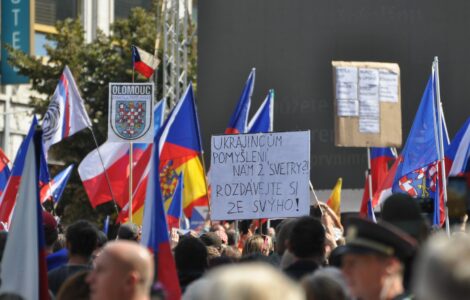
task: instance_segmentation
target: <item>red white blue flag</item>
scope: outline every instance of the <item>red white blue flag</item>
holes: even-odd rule
[[[150,78],[153,74],[159,63],[158,58],[136,46],[132,46],[132,54],[133,68],[145,77]]]
[[[3,192],[7,184],[7,182],[10,176],[10,169],[8,165],[9,161],[9,160],[5,154],[0,147],[0,197]]]
[[[252,94],[253,92],[255,80],[255,68],[253,68],[249,76],[245,85],[241,96],[238,103],[235,111],[232,115],[228,126],[224,133],[231,134],[246,133],[248,129],[247,127]]]
[[[36,129],[38,123],[36,117],[33,118],[27,137],[23,141],[18,151],[8,180],[3,193],[0,198],[0,221],[4,224],[9,224],[10,220],[11,214],[15,206],[19,187],[22,179],[25,159],[28,143],[28,137],[33,135]],[[39,163],[40,167],[39,176],[39,185],[47,184],[49,181],[49,175],[43,147],[39,151]]]
[[[176,266],[170,245],[168,231],[167,220],[165,215],[163,199],[160,186],[159,173],[160,158],[159,151],[159,147],[152,147],[152,151],[149,170],[148,179],[144,208],[144,213],[141,244],[145,246],[153,252],[157,267],[156,272],[157,281],[162,284],[167,293],[167,299],[172,300],[177,300],[181,299],[181,290],[177,273]],[[159,145],[161,135],[161,131],[154,139],[154,145]]]
[[[274,111],[274,90],[270,90],[268,94],[258,110],[252,118],[248,126],[249,128],[248,133],[264,133],[273,131]]]
[[[71,72],[67,65],[64,69],[57,86],[53,95],[47,111],[45,114],[42,122],[44,149],[46,154],[51,145],[55,144],[66,138],[87,127],[91,127],[92,125],[85,108],[83,99],[81,97],[78,89]]]
[[[0,294],[6,293],[18,295],[23,299],[49,299],[47,278],[46,251],[42,218],[42,209],[39,198],[38,181],[39,183],[39,156],[42,150],[42,143],[40,133],[33,130],[29,132],[22,145],[23,156],[21,156],[23,168],[20,175],[22,179],[19,187],[16,208],[13,215],[0,269],[0,275],[1,283]]]
[[[465,175],[469,176],[470,170],[470,117],[458,132],[449,146],[445,154],[446,162],[446,168],[448,176],[460,176]]]
[[[50,183],[43,185],[40,191],[40,198],[42,203],[50,199],[56,204],[58,203],[67,184],[74,166],[73,163],[66,168],[60,172],[54,177]]]

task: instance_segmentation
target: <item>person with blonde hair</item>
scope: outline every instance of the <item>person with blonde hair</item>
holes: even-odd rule
[[[292,281],[278,270],[267,264],[263,263],[246,263],[242,264],[224,266],[216,269],[200,280],[189,286],[186,292],[183,296],[183,300],[281,300],[287,299],[292,300],[301,300],[305,299],[304,294],[300,286]]]

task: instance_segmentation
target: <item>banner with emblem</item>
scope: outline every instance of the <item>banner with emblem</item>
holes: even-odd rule
[[[109,99],[108,122],[108,141],[113,142],[132,142],[151,143],[153,139],[153,107],[154,83],[109,83]]]

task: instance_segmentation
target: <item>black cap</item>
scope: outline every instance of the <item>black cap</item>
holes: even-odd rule
[[[366,219],[353,217],[347,222],[346,237],[346,245],[338,247],[334,252],[332,258],[334,261],[345,254],[377,254],[396,257],[403,262],[414,254],[417,246],[416,240],[401,230],[390,224],[382,221],[375,223]]]

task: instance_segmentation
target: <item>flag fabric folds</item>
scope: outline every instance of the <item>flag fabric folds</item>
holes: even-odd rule
[[[133,68],[145,77],[150,78],[153,74],[159,63],[158,58],[136,46],[132,46],[132,54]]]
[[[395,150],[389,147],[371,147],[370,150],[371,167],[370,172],[370,179],[372,180],[372,195],[370,195],[369,188],[369,176],[366,176],[366,183],[365,183],[362,201],[359,214],[363,216],[368,216],[369,201],[372,208],[373,209],[378,202],[373,202],[373,196],[386,178],[388,173],[388,162],[395,160],[396,156]]]
[[[330,197],[327,201],[327,205],[335,212],[338,217],[340,217],[341,213],[340,211],[341,199],[342,179],[343,178],[338,178],[337,182],[331,193]]]
[[[458,132],[449,146],[445,154],[446,168],[448,176],[460,176],[465,175],[470,176],[470,117]]]
[[[255,80],[255,68],[253,68],[247,80],[240,98],[235,111],[232,115],[229,124],[225,130],[225,134],[229,134],[246,133],[248,128],[247,127],[248,120],[250,107],[251,103],[251,97],[253,92]]]
[[[52,198],[54,205],[58,203],[67,184],[74,166],[73,163],[66,168],[60,172],[54,177],[50,183],[43,185],[40,191],[40,199],[42,203]]]
[[[19,186],[22,179],[24,164],[28,142],[34,134],[38,123],[36,118],[34,116],[30,128],[26,137],[21,144],[16,156],[7,184],[3,193],[0,198],[0,222],[9,225],[11,214],[15,206]],[[40,165],[39,178],[39,182],[46,183],[49,181],[45,178],[48,178],[47,166],[44,166],[45,159],[45,155],[43,151],[43,147],[38,148]],[[42,180],[41,177],[45,177]]]
[[[176,266],[170,245],[167,223],[164,209],[164,205],[159,182],[159,175],[158,171],[160,163],[158,147],[152,147],[152,153],[149,165],[150,165],[148,178],[148,182],[145,199],[144,215],[141,244],[145,246],[153,252],[157,267],[156,271],[157,279],[163,286],[167,293],[169,300],[179,300],[181,297],[181,291],[177,274]],[[154,140],[154,145],[158,145],[160,134]]]
[[[42,121],[44,149],[46,154],[51,145],[57,143],[66,138],[87,127],[91,127],[92,125],[85,108],[83,99],[81,97],[78,89],[71,72],[67,65],[64,70],[59,80],[59,82],[52,97],[51,101]]]
[[[208,198],[204,170],[199,155],[202,150],[199,127],[193,91],[191,82],[182,97],[175,107],[163,126],[161,136],[159,142],[160,164],[159,168],[160,172],[160,179],[162,190],[162,195],[165,203],[171,201],[177,182],[178,175],[183,173],[183,209],[186,216],[190,218],[194,207],[208,205]]]
[[[91,204],[94,207],[114,199],[121,208],[125,207],[129,199],[129,163],[130,159],[129,152],[129,144],[125,143],[116,143],[106,142],[98,148],[92,151],[83,159],[78,168],[78,172]],[[135,143],[133,146],[133,187],[135,192],[144,174],[145,167],[150,157],[150,148],[149,144]],[[155,132],[160,128],[163,121],[166,104],[165,100],[161,100],[154,108],[154,126]],[[111,187],[111,191],[105,176],[108,176]],[[100,158],[100,153],[104,164],[104,170]],[[143,197],[140,202],[143,206]],[[141,195],[145,196],[145,191]]]
[[[7,184],[11,172],[9,166],[8,167],[9,160],[0,147],[0,197],[3,192]]]
[[[20,175],[22,179],[19,187],[16,208],[13,214],[12,220],[4,252],[0,270],[1,285],[0,294],[6,293],[19,295],[24,299],[49,299],[47,279],[46,251],[42,218],[42,208],[40,204],[38,187],[39,175],[39,155],[42,148],[42,143],[39,131],[34,135],[34,131],[26,137],[21,147],[23,152],[21,156],[23,168]]]
[[[439,162],[439,144],[438,115],[440,112],[436,104],[435,80],[434,71],[429,79],[404,148],[398,159],[399,161],[392,189],[392,193],[406,193],[415,198],[429,198],[434,199],[434,225],[441,225],[445,220],[444,202],[442,193],[443,189],[438,187],[442,184],[440,171],[441,165]],[[444,140],[444,152],[448,145],[448,141]],[[440,124],[441,127],[445,127],[445,124]]]
[[[249,133],[264,133],[273,131],[274,111],[274,90],[270,90],[266,98],[250,121],[248,128],[249,128]]]
[[[168,225],[170,229],[175,228],[180,228],[180,221],[183,216],[182,203],[182,192],[184,187],[183,186],[183,174],[181,173],[178,177],[178,183],[177,183],[171,203],[167,211],[167,219]]]

